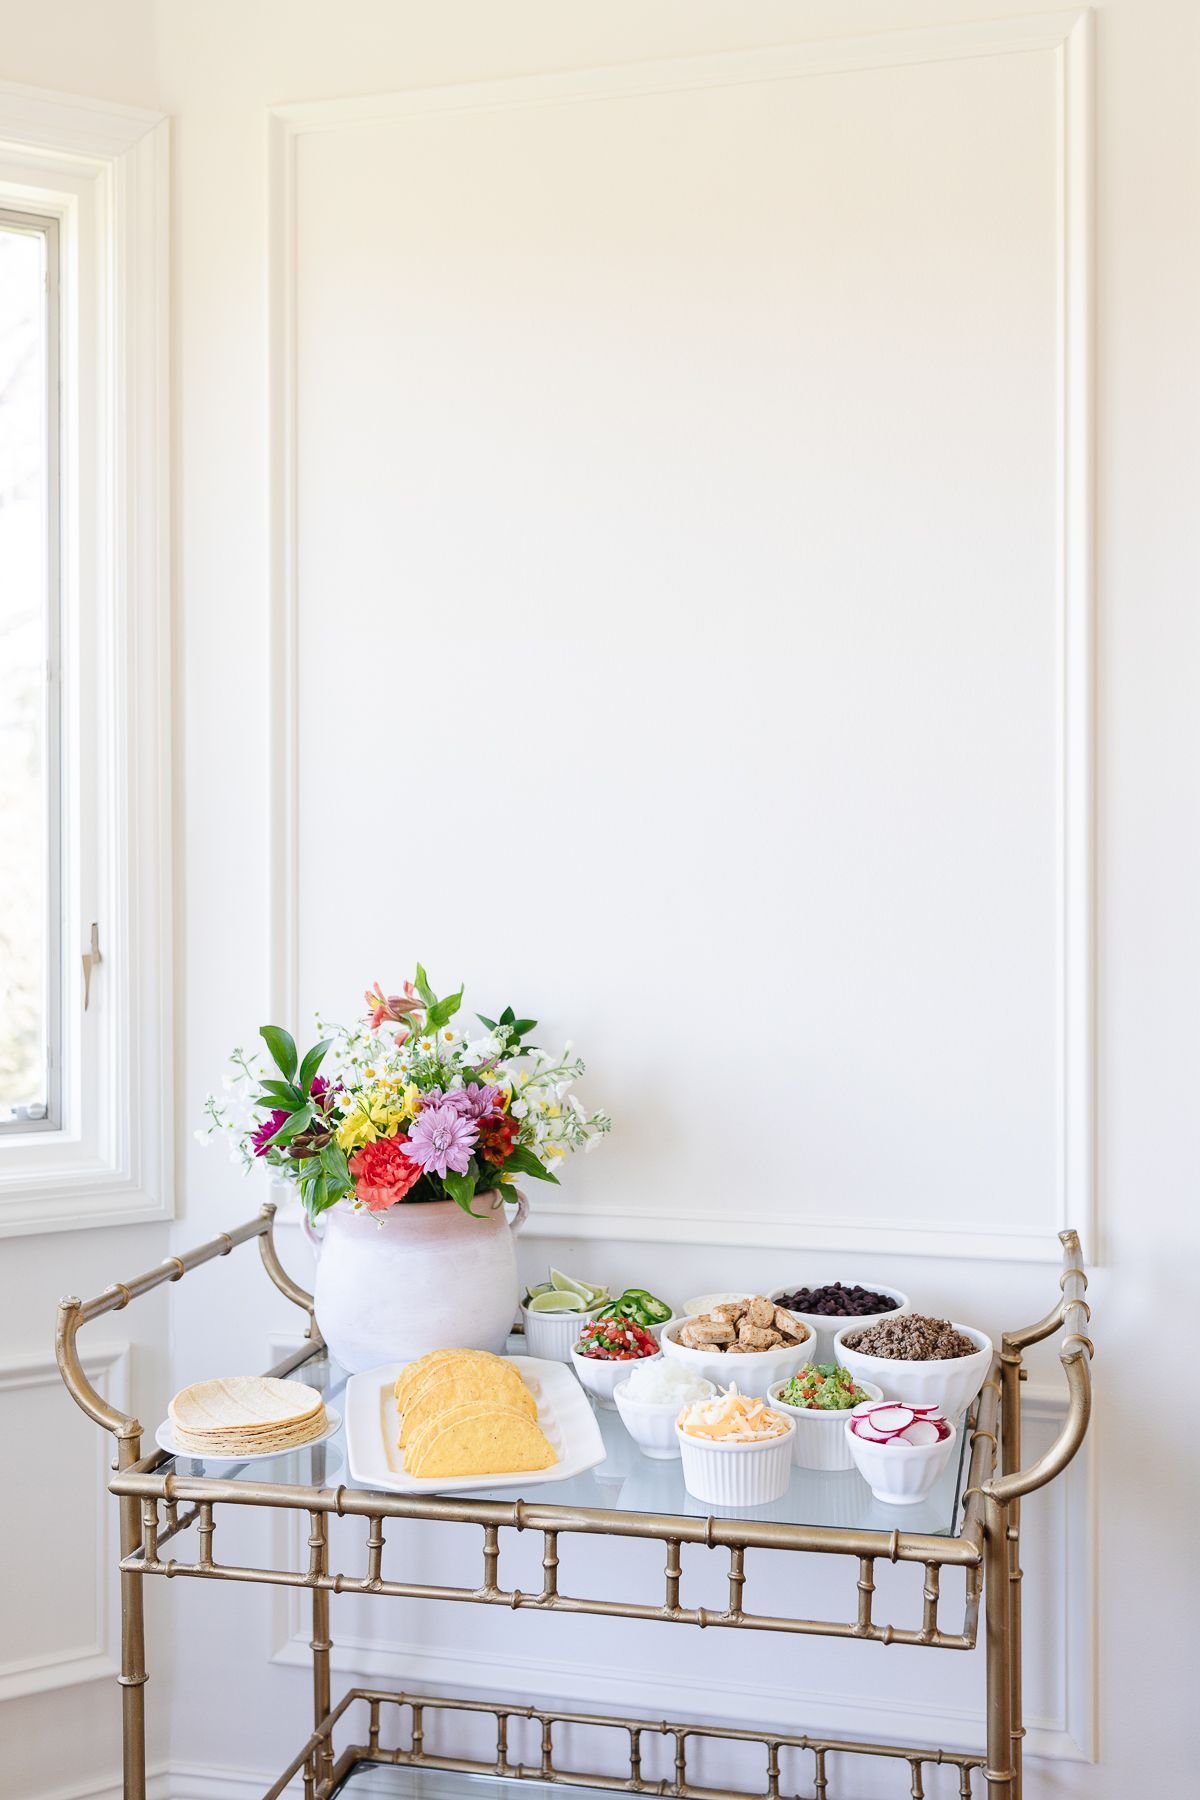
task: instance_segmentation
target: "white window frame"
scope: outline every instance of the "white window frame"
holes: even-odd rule
[[[170,1218],[173,1214],[173,1082],[170,786],[171,774],[168,428],[168,124],[160,114],[0,84],[0,208],[56,218],[59,241],[61,650],[58,669],[61,730],[61,1112],[56,1126],[0,1133],[0,1236]],[[83,959],[95,921],[102,960],[92,973],[90,1003],[84,1011]]]

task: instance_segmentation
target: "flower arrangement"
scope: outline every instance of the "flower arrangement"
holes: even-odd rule
[[[420,964],[401,994],[385,995],[378,982],[365,995],[369,1016],[354,1027],[335,1027],[302,1056],[288,1030],[266,1025],[260,1030],[274,1067],[264,1074],[257,1055],[234,1050],[222,1098],[210,1095],[205,1103],[206,1125],[195,1135],[204,1142],[224,1133],[247,1170],[263,1162],[297,1184],[304,1204],[313,1219],[342,1200],[381,1215],[397,1203],[451,1199],[471,1214],[476,1193],[512,1184],[520,1174],[556,1183],[556,1170],[575,1149],[591,1149],[612,1123],[602,1111],[589,1114],[570,1089],[585,1067],[567,1048],[557,1060],[528,1041],[537,1024],[506,1007],[497,1020],[476,1014],[483,1034],[471,1037],[457,1025],[464,989],[439,999]]]

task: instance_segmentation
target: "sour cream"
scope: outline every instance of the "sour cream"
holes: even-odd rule
[[[676,1408],[710,1397],[716,1392],[713,1383],[695,1374],[689,1366],[664,1359],[632,1364],[624,1385],[628,1399],[645,1404],[669,1404]]]

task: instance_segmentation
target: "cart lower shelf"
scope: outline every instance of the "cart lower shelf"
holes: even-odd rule
[[[685,1800],[779,1800],[782,1794],[824,1800],[854,1793],[854,1776],[871,1761],[904,1771],[914,1800],[933,1794],[981,1800],[986,1788],[985,1757],[979,1752],[814,1737],[766,1730],[523,1707],[504,1702],[409,1694],[374,1688],[350,1688],[326,1716],[262,1800],[282,1800],[302,1778],[306,1800],[331,1800],[342,1794],[391,1800],[550,1800],[550,1794],[582,1800],[638,1794]],[[555,1756],[578,1757],[583,1742],[606,1770],[561,1767]],[[933,1770],[939,1771],[933,1789],[926,1787]]]

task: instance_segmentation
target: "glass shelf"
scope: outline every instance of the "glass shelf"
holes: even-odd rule
[[[953,1537],[960,1523],[960,1497],[970,1433],[960,1427],[955,1453],[929,1496],[915,1505],[893,1506],[877,1501],[857,1471],[830,1473],[794,1468],[787,1494],[777,1502],[737,1512],[693,1499],[684,1487],[680,1460],[662,1461],[645,1457],[625,1430],[617,1412],[592,1403],[608,1455],[602,1464],[566,1481],[531,1484],[528,1490],[478,1488],[470,1491],[474,1497],[510,1502],[519,1497],[567,1507],[692,1517],[741,1516],[787,1524],[904,1532]],[[179,1456],[167,1462],[182,1474],[296,1486],[357,1485],[350,1480],[342,1427],[321,1444],[246,1463],[210,1462]],[[307,1383],[321,1391],[326,1403],[344,1412],[347,1375],[322,1348],[290,1372],[287,1378]],[[523,1352],[523,1338],[509,1342],[510,1352]]]
[[[550,1800],[550,1796],[567,1796],[569,1800],[617,1800],[623,1791],[616,1783],[612,1789],[575,1786],[566,1781],[512,1780],[498,1777],[363,1761],[354,1766],[334,1791],[335,1796],[352,1795],[354,1800]]]

